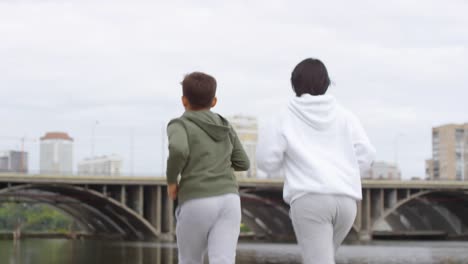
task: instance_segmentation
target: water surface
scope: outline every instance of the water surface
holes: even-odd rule
[[[2,264],[71,264],[75,263],[98,264],[170,264],[177,263],[177,251],[175,245],[171,243],[142,242],[101,241],[93,240],[77,241],[58,239],[27,239],[16,242],[8,240],[0,240],[0,260]],[[344,264],[404,264],[430,264],[434,263],[455,264],[468,263],[468,242],[377,242],[367,245],[346,245],[341,247],[337,256],[337,263]],[[238,255],[236,263],[245,264],[301,263],[299,248],[293,244],[239,243]]]

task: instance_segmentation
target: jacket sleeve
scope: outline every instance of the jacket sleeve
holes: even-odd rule
[[[270,120],[264,128],[260,129],[257,147],[257,166],[260,171],[266,174],[271,177],[279,174],[282,167],[286,149],[287,149],[287,142],[282,131],[281,118],[276,118]]]
[[[376,151],[369,139],[361,123],[358,118],[351,114],[352,123],[351,121],[351,133],[355,155],[357,159],[359,166],[361,174],[362,175],[366,173],[370,170],[372,164],[376,157]]]
[[[233,146],[232,154],[231,155],[231,164],[232,168],[236,171],[247,171],[250,167],[250,162],[248,156],[245,151],[234,129],[231,126],[231,139]]]
[[[189,149],[187,137],[187,133],[183,125],[178,122],[171,122],[168,126],[167,131],[168,135],[169,153],[167,164],[166,176],[168,184],[176,184],[178,180],[178,177],[185,165],[187,161],[189,154]]]

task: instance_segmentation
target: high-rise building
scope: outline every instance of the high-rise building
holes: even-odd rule
[[[0,172],[26,173],[28,172],[28,153],[23,151],[10,151],[12,150],[8,151],[0,152]]]
[[[426,174],[429,179],[436,180],[468,180],[468,123],[459,125],[455,124],[450,124],[432,128],[432,159],[426,161]]]
[[[425,161],[425,165],[426,179],[429,180],[433,179],[434,163],[433,159],[429,159]]]
[[[104,176],[117,176],[121,175],[122,162],[122,158],[117,155],[110,155],[108,156],[104,156],[89,158],[85,159],[78,164],[78,174],[81,175],[91,176],[95,175]]]
[[[228,118],[230,123],[235,130],[250,160],[250,169],[245,172],[236,172],[237,177],[255,178],[257,173],[256,158],[256,152],[258,132],[257,119],[254,117],[240,115],[236,115]]]
[[[6,153],[0,153],[0,172],[8,172],[9,170],[9,158]]]
[[[40,140],[40,170],[41,174],[64,175],[69,175],[73,174],[73,139],[67,133],[59,132],[47,132]]]
[[[364,177],[362,178],[375,179],[396,180],[400,180],[401,178],[401,172],[397,165],[393,163],[383,162],[385,161],[377,161],[372,164],[371,168],[367,174],[362,176]]]

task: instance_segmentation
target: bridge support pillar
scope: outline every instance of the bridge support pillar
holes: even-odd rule
[[[378,189],[376,190],[371,190],[371,198],[373,202],[372,204],[371,213],[371,219],[378,219],[380,215],[382,215],[384,211],[384,193],[383,189]]]
[[[162,233],[162,207],[163,209],[162,199],[163,191],[162,193],[163,188],[160,186],[159,186],[155,189],[157,190],[156,197],[156,220],[156,227],[159,232]]]
[[[136,210],[139,215],[142,216],[144,215],[144,193],[143,186],[138,186],[137,189],[137,201]]]
[[[145,218],[147,218],[150,223],[158,232],[159,233],[161,233],[161,214],[162,216],[161,207],[161,186],[156,186],[145,189]]]
[[[371,193],[369,189],[365,189],[363,192],[363,198],[361,202],[361,217],[360,231],[364,231],[368,232],[371,228]]]
[[[361,230],[362,226],[362,221],[363,223],[362,216],[363,218],[362,209],[362,201],[358,201],[360,202],[357,202],[357,211],[356,218],[354,224],[354,226],[358,229],[356,230]]]
[[[385,209],[387,209],[391,208],[397,204],[398,198],[397,190],[395,189],[388,189],[390,190],[385,190],[385,198],[384,196]]]
[[[368,231],[368,230],[364,230],[358,233],[358,240],[362,242],[367,242],[372,240],[372,237],[371,232]]]
[[[103,185],[102,188],[102,194],[105,196],[109,195],[108,194],[107,185]]]
[[[162,195],[162,208],[163,216],[161,225],[162,227],[162,231],[166,236],[165,238],[168,240],[174,240],[175,235],[175,231],[174,206],[174,201],[169,198],[165,193],[167,187],[165,187]]]
[[[126,195],[127,197],[126,187],[127,186],[123,185],[121,187],[120,197],[120,201],[123,205],[127,206],[127,199]]]

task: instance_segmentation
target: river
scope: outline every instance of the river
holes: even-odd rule
[[[177,263],[176,248],[173,243],[138,242],[100,241],[94,240],[76,241],[60,239],[27,239],[17,242],[9,240],[0,240],[0,263],[5,264],[71,264],[75,263],[96,264],[170,264]],[[345,245],[341,247],[337,255],[337,263],[344,264],[365,264],[370,263],[381,264],[410,264],[414,263],[423,264],[441,263],[448,264],[455,264],[468,263],[468,242],[374,242],[367,245]],[[299,249],[295,244],[240,243],[238,247],[238,254],[236,263],[247,264],[300,263]]]

